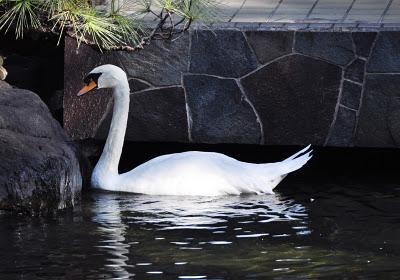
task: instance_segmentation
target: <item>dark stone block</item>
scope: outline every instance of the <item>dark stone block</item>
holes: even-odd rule
[[[340,106],[337,115],[335,123],[331,134],[327,144],[329,146],[345,147],[352,146],[353,144],[354,131],[356,126],[356,111],[351,110]]]
[[[142,91],[138,93],[134,93],[130,95],[130,105],[127,130],[125,139],[129,141],[140,141],[181,142],[188,142],[188,128],[184,90],[180,87],[168,87],[158,89]],[[112,116],[111,105],[105,118],[100,125],[95,137],[102,140],[107,138]]]
[[[254,51],[260,63],[264,64],[277,58],[284,55],[291,53],[292,51],[294,32],[264,31],[249,31],[245,33],[248,39],[250,45]]]
[[[127,82],[129,82],[130,92],[134,92],[143,90],[147,89],[152,86],[144,81],[138,79],[132,78]]]
[[[266,144],[277,145],[284,143],[288,145],[303,145],[307,143],[323,145],[329,131],[333,118],[338,97],[341,74],[341,68],[326,62],[298,55],[293,55],[281,59],[266,66],[241,80],[250,100],[254,105],[263,123],[265,140]]]
[[[367,66],[367,72],[372,73],[400,73],[400,37],[399,32],[380,32],[379,34],[373,50],[372,51],[370,59]]]
[[[365,57],[365,58],[369,57],[370,51],[377,34],[376,32],[354,32],[353,31],[352,36],[356,49],[356,53],[358,56]]]
[[[257,60],[254,54],[250,48],[242,32],[233,30],[216,30],[210,31],[202,30],[200,31],[193,31],[191,34],[191,52],[190,73],[196,73],[216,75],[226,77],[240,77],[257,68]]]
[[[351,62],[354,58],[353,45],[350,33],[332,32],[296,32],[295,50],[300,53],[312,56],[316,58],[320,58],[336,64],[344,66]]]
[[[244,98],[235,80],[231,79],[222,79],[214,77],[202,75],[185,75],[183,80],[187,96],[188,105],[190,109],[192,120],[192,139],[197,142],[216,143],[246,143],[259,144],[261,139],[260,125],[257,121],[256,116],[250,105]]]
[[[92,69],[102,64],[109,63],[119,65],[117,60],[112,53],[101,53],[82,43],[78,51],[76,48],[76,41],[66,36],[65,43],[64,84],[64,127],[70,137],[74,139],[85,139],[93,137],[97,126],[103,116],[108,104],[112,97],[110,90],[99,90],[77,98],[77,93],[83,86],[83,79]]]
[[[397,101],[400,97],[400,75],[367,75],[367,78],[365,86],[363,104],[360,112],[356,137],[356,146],[375,147],[396,147],[394,139],[399,139],[400,136],[397,131],[397,117],[390,117],[394,115],[399,115],[400,109],[399,103]]]
[[[360,105],[361,95],[362,91],[362,87],[359,85],[350,82],[344,81],[343,86],[341,101],[341,104],[349,108],[356,110],[358,110]]]
[[[189,35],[185,33],[182,37],[174,41],[166,40],[153,40],[150,45],[146,46],[143,50],[132,52],[121,51],[116,54],[123,65],[127,73],[129,78],[142,78],[154,85],[160,86],[177,85],[181,83],[181,74],[187,72],[189,60]]]
[[[345,78],[356,82],[362,83],[364,78],[364,75],[365,61],[364,61],[360,59],[357,59],[353,62],[346,68],[345,73]]]

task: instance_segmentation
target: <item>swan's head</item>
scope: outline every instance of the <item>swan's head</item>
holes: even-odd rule
[[[102,65],[93,69],[93,70],[88,73],[84,80],[85,86],[81,89],[77,95],[80,96],[94,89],[107,88],[114,88],[118,86],[122,86],[127,85],[127,77],[125,72],[121,68],[110,64]]]

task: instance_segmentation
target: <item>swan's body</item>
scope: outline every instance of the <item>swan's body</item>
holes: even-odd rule
[[[191,195],[214,196],[230,194],[253,193],[273,193],[273,190],[286,175],[302,167],[311,157],[308,147],[281,162],[261,164],[256,164],[241,162],[222,154],[206,152],[188,152],[165,155],[155,158],[137,167],[129,172],[122,174],[118,174],[118,164],[120,159],[127,123],[129,107],[129,87],[126,75],[120,68],[112,65],[103,65],[92,70],[87,81],[88,86],[79,93],[83,94],[96,86],[105,88],[110,87],[114,89],[114,103],[113,116],[108,137],[102,154],[93,172],[91,182],[93,187],[106,190],[158,195]],[[95,77],[96,83],[89,77]]]

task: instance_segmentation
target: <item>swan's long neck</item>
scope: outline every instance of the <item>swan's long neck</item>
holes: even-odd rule
[[[114,88],[114,97],[113,114],[109,132],[102,154],[95,168],[95,173],[105,175],[118,175],[118,166],[122,152],[125,134],[127,125],[129,109],[129,86],[127,81],[122,81],[118,86]]]

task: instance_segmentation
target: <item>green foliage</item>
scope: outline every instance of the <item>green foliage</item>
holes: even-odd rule
[[[1,0],[0,4],[4,5],[7,3],[10,9],[5,9],[5,13],[0,17],[0,30],[4,28],[7,32],[14,23],[15,25],[16,38],[22,38],[24,30],[29,27],[35,28],[39,28],[41,26],[39,18],[37,12],[39,4],[38,0],[11,0],[7,1],[5,0]]]
[[[108,8],[102,11],[90,5],[88,0],[0,0],[0,31],[8,32],[13,29],[17,38],[22,38],[25,32],[30,29],[59,34],[60,38],[66,34],[77,39],[78,46],[83,42],[89,44],[96,45],[101,49],[116,49],[121,48],[134,49],[142,46],[158,35],[162,38],[170,37],[188,28],[193,21],[200,21],[209,22],[215,20],[217,16],[217,0],[125,0],[123,6],[119,6],[117,0],[106,0]],[[144,32],[143,23],[143,18],[149,19],[149,15],[159,24],[149,33]],[[177,31],[175,27],[180,24],[184,25]],[[127,10],[124,5],[130,6]]]

